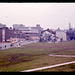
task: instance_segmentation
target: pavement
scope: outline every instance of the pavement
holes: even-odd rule
[[[75,57],[75,55],[57,55],[49,54],[49,56],[58,57]]]

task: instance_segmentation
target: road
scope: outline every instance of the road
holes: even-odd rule
[[[0,50],[3,50],[14,47],[20,47],[22,45],[33,43],[39,42],[37,41],[39,40],[36,40],[32,41],[26,41],[14,43],[12,47],[11,44],[12,43],[0,43]]]

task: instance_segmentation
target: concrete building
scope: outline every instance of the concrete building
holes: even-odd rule
[[[25,28],[26,27],[22,24],[13,24],[13,28],[20,30],[24,30]]]
[[[14,23],[13,28],[23,31],[22,32],[24,36],[22,36],[26,39],[28,39],[34,37],[32,38],[36,37],[34,38],[38,37],[39,38],[42,30],[44,29],[42,28],[41,28],[39,24],[36,25],[36,27],[27,27],[22,24],[15,24]]]
[[[10,30],[6,27],[2,27],[4,28],[0,28],[0,42],[7,42],[8,39],[10,39]]]
[[[15,36],[14,31],[15,30],[7,27],[2,27],[4,28],[0,28],[0,42],[7,42],[11,39],[9,38],[14,38]]]
[[[28,40],[28,39],[33,40],[33,38],[37,38],[38,37],[39,38],[38,34],[38,30],[36,29],[31,29],[31,28],[28,30],[24,30],[21,32],[25,34],[25,39]]]
[[[24,38],[22,31],[17,29],[13,29],[14,33],[14,37],[12,38]]]
[[[57,41],[60,41],[62,39],[64,41],[68,40],[67,39],[66,32],[62,30],[60,30],[59,27],[56,31],[56,36],[58,37]]]
[[[40,27],[40,24],[36,24],[36,27],[31,27],[31,29],[33,29],[38,30],[37,36],[38,34],[39,38],[42,30],[43,32],[43,28]]]
[[[0,42],[5,42],[7,40],[5,38],[8,36],[5,36],[6,31],[5,33],[6,28],[5,30],[6,25],[1,23],[0,24]]]

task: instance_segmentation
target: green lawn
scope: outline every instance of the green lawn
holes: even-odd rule
[[[50,57],[49,54],[64,54],[69,55],[67,54],[74,55],[75,55],[75,50],[74,52],[75,48],[75,41],[66,41],[68,42],[54,43],[41,43],[37,42],[39,43],[34,43],[26,45],[24,45],[21,47],[17,48],[13,48],[1,51],[0,52],[0,71],[5,72],[12,72],[10,71],[15,72],[25,70],[35,68],[53,65],[55,64],[62,63],[70,61],[74,61],[75,59],[75,58],[67,58],[61,57],[63,58],[59,57]]]

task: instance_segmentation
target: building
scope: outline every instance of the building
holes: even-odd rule
[[[10,39],[10,30],[6,27],[2,27],[4,28],[0,28],[0,42],[7,42],[8,39]]]
[[[59,27],[56,31],[56,37],[58,37],[57,41],[60,41],[62,39],[64,41],[68,40],[67,39],[66,32],[64,30],[60,30]]]
[[[20,30],[24,30],[25,28],[26,27],[22,24],[13,24],[13,29],[14,27],[17,31],[17,29]]]
[[[67,40],[66,36],[66,32],[64,30],[60,30],[59,27],[57,30],[47,29],[48,30],[43,30],[41,33],[40,41],[43,42],[50,42],[48,41],[52,42],[56,42],[65,41]]]
[[[36,27],[31,27],[31,29],[33,29],[38,30],[37,36],[38,34],[39,38],[42,30],[43,32],[43,28],[40,27],[40,24],[36,24]]]
[[[52,42],[55,42],[56,40],[56,36],[54,35],[56,35],[55,31],[53,31],[49,29],[45,30],[44,29],[41,33],[41,36],[39,41],[42,42],[50,42],[48,41]]]
[[[1,23],[0,24],[0,42],[5,42],[7,37],[7,36],[4,35],[9,31],[6,32],[7,28],[6,30],[6,25]]]
[[[0,42],[9,42],[10,40],[10,38],[15,38],[14,29],[6,27],[2,27],[4,28],[0,28]]]
[[[38,30],[34,29],[29,28],[31,29],[27,30],[23,30],[22,33],[25,34],[25,39],[28,40],[35,40],[33,39],[38,37],[39,38],[38,34]]]
[[[14,28],[17,30],[17,29],[21,31],[22,33],[22,38],[24,38],[28,40],[29,39],[35,38],[39,38],[42,30],[43,30],[43,27],[42,29],[38,23],[36,26],[37,27],[27,27],[22,24],[14,24],[13,27]]]

